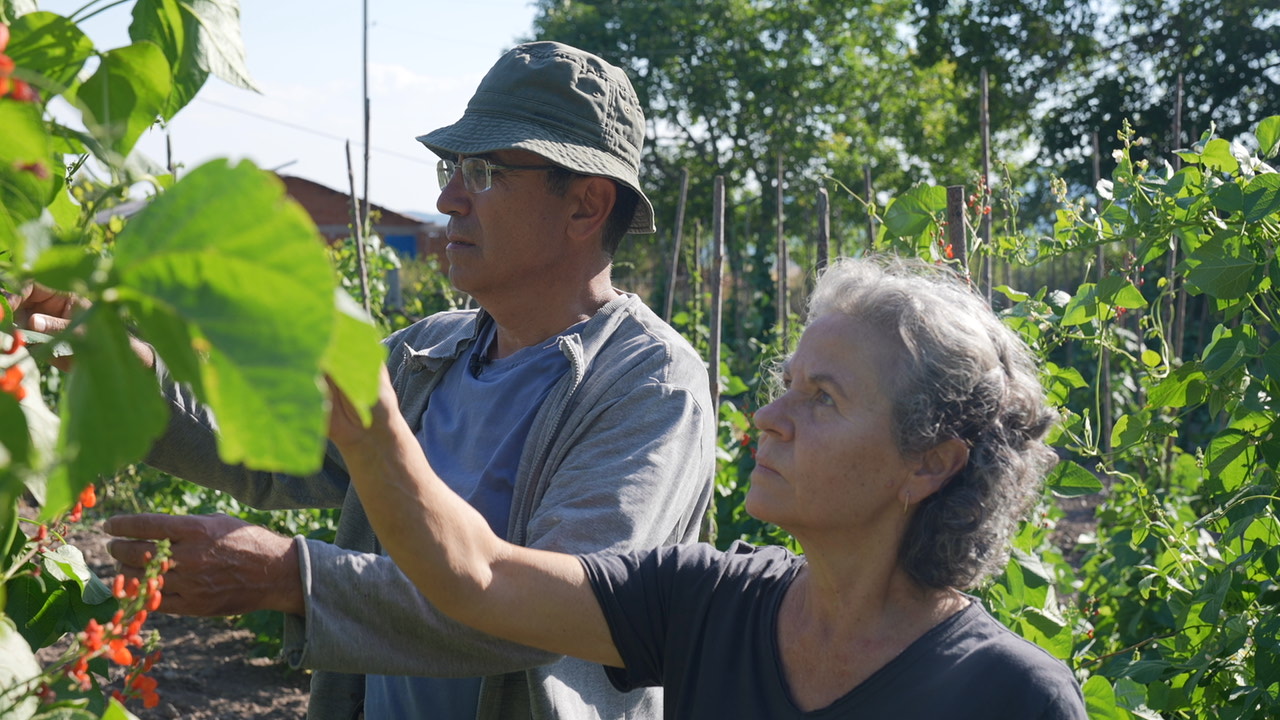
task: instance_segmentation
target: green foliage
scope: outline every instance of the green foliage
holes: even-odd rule
[[[244,68],[236,0],[141,0],[134,4],[128,46],[99,50],[78,27],[77,20],[37,11],[23,3],[5,2],[16,76],[38,89],[34,100],[0,97],[0,123],[6,130],[0,158],[0,288],[9,293],[34,280],[92,303],[72,318],[72,329],[51,338],[27,332],[31,350],[19,348],[8,295],[0,306],[0,341],[17,352],[0,354],[5,379],[0,396],[0,546],[7,549],[0,571],[4,657],[0,664],[0,715],[31,717],[35,684],[65,682],[63,666],[31,672],[30,651],[109,616],[115,602],[72,547],[58,541],[60,523],[94,501],[85,486],[140,461],[169,420],[154,372],[142,364],[132,336],[144,338],[175,379],[188,384],[219,420],[218,449],[222,460],[258,469],[307,474],[319,469],[326,440],[328,405],[326,375],[361,409],[373,404],[384,354],[377,331],[342,292],[315,227],[274,177],[246,163],[210,162],[177,179],[155,175],[152,164],[131,150],[156,117],[170,118],[186,104],[211,73],[240,86],[253,87]],[[331,517],[302,513],[262,519],[224,498],[211,505],[291,531],[331,535]],[[140,181],[155,194],[131,219],[95,224],[97,212],[110,208]],[[28,490],[41,504],[38,537],[18,532],[17,499]],[[130,717],[126,710],[82,694],[96,688],[82,668],[76,697],[89,697],[89,716]],[[63,380],[55,372],[43,383],[32,359],[45,360],[72,353],[77,368]],[[47,111],[47,103],[61,96],[83,110],[84,128],[65,125]],[[55,388],[56,417],[46,408],[41,387]],[[88,668],[105,674],[106,660],[97,657]],[[89,58],[98,60],[91,74],[80,77]]]

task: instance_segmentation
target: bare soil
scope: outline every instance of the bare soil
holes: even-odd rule
[[[294,671],[270,658],[252,657],[254,649],[253,634],[226,618],[200,618],[153,613],[148,619],[145,627],[159,631],[162,656],[150,673],[158,682],[159,705],[151,709],[144,709],[139,700],[130,700],[127,708],[142,720],[229,720],[233,719],[295,720],[305,717],[308,696],[309,675],[301,671]],[[114,565],[106,550],[108,536],[100,530],[101,521],[87,519],[67,540],[82,551],[90,568],[108,583],[115,574]],[[42,658],[53,656],[60,649],[55,646],[39,653]]]

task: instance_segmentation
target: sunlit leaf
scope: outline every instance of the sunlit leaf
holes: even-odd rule
[[[1140,442],[1146,437],[1147,425],[1139,416],[1131,414],[1123,414],[1113,423],[1110,441],[1113,448],[1129,448]]]
[[[150,40],[161,47],[171,67],[173,85],[161,115],[168,120],[187,105],[207,80],[210,71],[199,62],[202,56],[200,35],[201,27],[193,14],[192,7],[177,0],[138,0],[134,7],[130,35],[133,40]]]
[[[1273,157],[1280,153],[1280,116],[1270,116],[1260,121],[1255,131],[1255,137],[1259,140],[1260,150],[1260,155],[1266,158]]]
[[[1067,305],[1063,312],[1060,325],[1067,326],[1083,325],[1096,319],[1098,312],[1098,299],[1095,286],[1091,283],[1084,283],[1079,286],[1076,293]]]
[[[1206,389],[1204,372],[1191,363],[1180,367],[1149,391],[1149,404],[1155,407],[1182,407],[1196,404],[1204,400]]]
[[[39,216],[45,206],[52,200],[55,184],[53,176],[57,169],[39,108],[33,104],[0,98],[0,127],[4,136],[0,144],[0,204],[9,218],[7,223],[14,227]]]
[[[1097,293],[1100,300],[1112,306],[1130,309],[1144,308],[1147,304],[1142,294],[1132,282],[1123,276],[1112,275],[1102,279],[1097,288]]]
[[[934,222],[937,215],[946,210],[946,188],[937,186],[917,186],[900,195],[891,202],[885,212],[884,221],[885,232],[892,237],[914,237],[920,235]]]
[[[335,325],[334,296],[335,280],[313,224],[301,208],[286,198],[280,181],[245,162],[232,166],[220,159],[195,169],[134,217],[117,239],[116,269],[122,282],[121,297],[139,311],[138,330],[157,345],[167,363],[183,342],[182,358],[193,352],[204,360],[198,365],[204,399],[220,422],[219,449],[223,461],[298,474],[315,472],[323,455],[327,415],[319,368]],[[179,319],[191,329],[187,336],[174,338],[174,319]],[[186,358],[176,365],[188,368],[193,364]]]
[[[26,720],[34,715],[38,705],[38,699],[34,693],[35,688],[39,683],[42,670],[30,646],[7,616],[0,614],[0,686],[5,692],[5,719]]]
[[[386,359],[386,349],[379,341],[380,334],[353,299],[343,291],[337,289],[334,331],[321,362],[322,369],[353,405],[362,423],[367,426],[371,418],[370,409],[377,399],[380,386],[380,369]]]
[[[17,17],[10,27],[11,42],[5,51],[19,68],[41,74],[44,78],[37,83],[59,92],[72,82],[94,50],[92,41],[81,31],[77,25],[66,18],[50,12],[34,12]]]
[[[240,28],[240,9],[238,0],[181,0],[181,6],[184,13],[185,32],[188,46],[194,47],[195,61],[200,68],[235,86],[259,92],[248,71]]]
[[[98,69],[77,91],[78,102],[87,115],[86,123],[97,137],[122,157],[128,155],[140,136],[161,114],[171,90],[171,80],[168,62],[158,46],[147,40],[103,53]]]
[[[1093,675],[1083,684],[1082,689],[1085,699],[1087,713],[1090,720],[1130,720],[1127,713],[1117,706],[1115,694],[1110,682],[1105,678],[1099,675]]]
[[[1073,461],[1065,460],[1060,462],[1049,474],[1046,480],[1046,486],[1055,494],[1062,497],[1072,497],[1091,494],[1101,491],[1103,486],[1099,478]]]
[[[1249,182],[1244,191],[1243,202],[1244,218],[1246,222],[1257,222],[1280,211],[1280,173],[1265,173],[1257,176]]]
[[[1221,138],[1214,138],[1207,143],[1202,154],[1202,162],[1206,167],[1233,174],[1239,170],[1239,164],[1231,150],[1231,143]]]
[[[1228,428],[1219,433],[1210,443],[1206,453],[1206,468],[1223,492],[1231,493],[1246,483],[1256,458],[1257,451],[1251,436],[1238,430]]]

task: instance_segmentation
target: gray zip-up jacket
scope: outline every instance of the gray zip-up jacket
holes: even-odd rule
[[[217,460],[213,420],[183,387],[165,383],[172,408],[169,428],[148,459],[148,464],[229,494],[259,508],[342,507],[335,545],[297,538],[307,616],[286,616],[284,655],[293,666],[314,669],[308,717],[314,720],[346,720],[357,716],[363,701],[365,673],[452,677],[484,676],[478,714],[482,720],[517,718],[661,718],[661,690],[652,689],[623,694],[614,690],[600,666],[510,643],[463,626],[438,613],[380,549],[340,458],[331,445],[321,473],[304,479],[225,466]],[[575,554],[608,550],[621,552],[695,540],[711,497],[715,458],[715,426],[706,367],[691,346],[633,295],[624,294],[601,309],[577,334],[564,336],[559,343],[571,366],[536,415],[519,466],[507,539],[517,544]],[[481,310],[443,312],[389,336],[388,365],[404,416],[416,433],[429,396],[445,369],[468,350],[489,317]]]

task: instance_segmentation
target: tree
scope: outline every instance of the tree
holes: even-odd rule
[[[1033,121],[1034,135],[1040,144],[1040,161],[1081,185],[1092,185],[1091,136],[1097,131],[1104,140],[1113,139],[1127,118],[1138,136],[1150,139],[1157,155],[1168,156],[1171,150],[1189,147],[1214,121],[1222,135],[1235,138],[1280,109],[1280,9],[1274,1],[1223,0],[1195,3],[1178,0],[1131,0],[1100,7],[1077,0],[1036,0],[1030,3],[999,0],[959,3],[926,0],[920,4],[921,57],[930,62],[952,59],[969,78],[982,66],[1003,79],[993,92],[992,109],[994,127]],[[1182,137],[1173,137],[1175,97],[1179,76],[1183,77]],[[1010,108],[1010,104],[1042,112],[1042,121]],[[1114,165],[1109,152],[1103,151],[1103,174]]]
[[[913,4],[900,0],[882,3],[821,0],[782,3],[753,0],[704,0],[676,3],[539,0],[533,35],[587,48],[628,71],[650,122],[644,177],[663,218],[673,217],[681,170],[687,167],[693,180],[687,217],[708,217],[710,210],[709,184],[713,175],[725,175],[735,213],[729,221],[729,258],[734,274],[754,278],[760,288],[773,268],[772,237],[777,216],[775,178],[779,154],[783,158],[789,233],[806,235],[815,190],[836,180],[860,187],[864,167],[874,170],[877,187],[904,187],[922,179],[959,183],[977,165],[977,137],[960,129],[952,118],[976,91],[955,84],[953,62],[919,62],[912,39],[902,32]],[[860,235],[864,216],[856,202],[835,202],[834,236]],[[766,329],[772,323],[766,311],[759,320]],[[759,337],[759,327],[747,327],[746,333]]]

